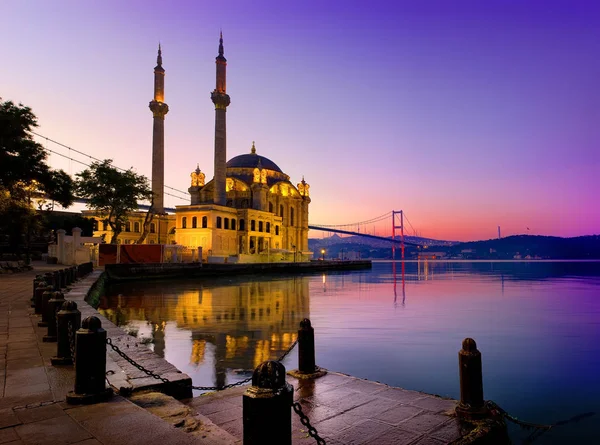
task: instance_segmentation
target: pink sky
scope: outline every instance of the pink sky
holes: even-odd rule
[[[150,176],[152,116],[147,104],[152,98],[153,74],[158,40],[162,43],[169,113],[166,118],[166,184],[184,191],[189,187],[189,174],[197,165],[211,178],[213,165],[214,109],[209,95],[213,87],[219,28],[223,29],[228,67],[228,158],[248,152],[254,140],[259,154],[269,157],[297,183],[304,175],[311,188],[310,224],[341,224],[367,220],[391,210],[404,210],[419,234],[434,238],[464,240],[493,238],[500,224],[503,235],[526,233],[567,236],[600,233],[600,137],[599,86],[600,62],[600,5],[590,1],[462,2],[451,7],[446,1],[402,2],[327,2],[273,2],[115,1],[100,2],[22,0],[3,3],[4,35],[15,36],[2,50],[1,97],[31,106],[39,119],[40,133],[64,144]],[[50,164],[73,174],[81,167],[52,154]],[[390,222],[374,228],[378,234],[389,235]],[[170,206],[187,202],[167,196],[166,204]],[[68,150],[49,143],[48,148],[69,155]]]

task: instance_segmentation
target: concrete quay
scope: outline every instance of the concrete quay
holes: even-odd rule
[[[401,445],[421,445],[505,443],[503,427],[495,421],[467,421],[459,419],[454,412],[457,401],[415,391],[411,391],[334,372],[328,372],[325,376],[314,380],[298,379],[287,374],[287,382],[294,387],[294,402],[299,402],[312,425],[328,445],[356,445],[360,444]],[[248,387],[240,387],[218,392],[212,392],[183,402],[231,434],[241,443],[243,437],[242,408],[243,395]],[[309,445],[317,443],[307,433],[307,428],[301,424],[299,416],[292,412],[292,445]]]
[[[52,366],[49,359],[56,354],[56,344],[41,341],[47,329],[36,326],[39,319],[29,305],[34,275],[62,268],[56,265],[34,264],[34,270],[0,277],[0,444],[134,444],[147,445],[171,443],[184,444],[242,444],[242,395],[249,387],[239,387],[184,400],[184,404],[172,397],[154,391],[173,392],[169,386],[162,385],[131,366],[113,351],[107,349],[107,380],[119,393],[106,402],[82,406],[70,405],[65,402],[67,392],[73,390],[75,370],[70,366]],[[312,424],[328,444],[434,444],[500,443],[492,437],[502,428],[492,422],[470,422],[459,420],[454,414],[456,401],[363,380],[330,371],[325,376],[315,380],[298,379],[288,374],[287,381],[294,386],[294,401],[299,402]],[[95,287],[102,288],[98,281],[101,271],[95,271],[87,277],[74,283],[64,297],[77,301],[83,316],[94,315],[100,318],[111,339],[137,361],[169,379],[185,381],[190,379],[101,316],[83,300]],[[308,435],[299,418],[291,409],[293,445],[316,443]]]
[[[63,268],[62,266],[34,263],[32,271],[0,275],[0,444],[44,444],[121,445],[208,444],[224,445],[236,442],[233,437],[202,416],[188,417],[184,423],[182,418],[188,413],[184,405],[170,397],[158,395],[151,400],[153,405],[164,409],[156,415],[124,397],[115,394],[108,402],[82,406],[70,405],[65,402],[66,393],[73,390],[75,374],[73,366],[52,366],[49,359],[56,354],[56,343],[46,343],[42,341],[47,329],[36,326],[40,316],[34,315],[30,303],[33,279],[36,275]],[[137,386],[139,390],[146,389],[142,377],[132,384],[131,379],[123,378],[124,372],[107,352],[107,369],[114,369],[113,385],[119,384]],[[99,275],[95,273],[75,283],[72,294],[66,294],[66,298],[81,299]],[[94,309],[85,304],[78,302],[83,314]],[[190,423],[195,423],[194,428],[192,433],[183,432]]]

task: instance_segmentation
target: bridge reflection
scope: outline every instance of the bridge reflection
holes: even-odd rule
[[[265,360],[276,358],[286,351],[296,337],[299,324],[302,319],[309,317],[309,289],[307,277],[293,277],[270,281],[251,281],[223,282],[201,285],[191,282],[185,282],[139,285],[116,286],[109,291],[109,295],[102,299],[98,311],[116,324],[122,326],[149,326],[155,352],[163,358],[170,343],[168,326],[174,326],[180,331],[188,331],[191,335],[191,350],[189,361],[191,365],[198,366],[204,363],[209,349],[212,355],[217,386],[225,385],[227,370],[240,369],[248,372]]]

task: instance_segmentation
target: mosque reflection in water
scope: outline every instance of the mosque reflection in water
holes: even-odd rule
[[[294,277],[267,281],[249,281],[225,279],[199,283],[195,281],[161,282],[112,286],[100,303],[98,310],[113,323],[126,328],[145,326],[149,328],[154,350],[159,356],[164,357],[166,347],[180,348],[174,344],[183,338],[176,332],[187,331],[191,333],[191,355],[188,360],[191,365],[202,366],[206,361],[208,350],[212,351],[217,386],[226,384],[227,370],[252,370],[263,361],[276,358],[286,351],[296,338],[300,320],[309,317],[309,282],[307,277]],[[176,338],[170,341],[171,331]]]

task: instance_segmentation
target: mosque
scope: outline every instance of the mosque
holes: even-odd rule
[[[250,153],[238,155],[227,161],[226,126],[226,112],[231,98],[226,92],[226,71],[227,61],[224,55],[223,39],[221,33],[216,61],[216,86],[211,95],[215,110],[214,178],[207,182],[199,166],[191,173],[190,205],[176,205],[175,214],[166,214],[164,206],[164,124],[169,108],[164,99],[164,71],[160,44],[158,50],[157,65],[154,69],[154,98],[149,105],[153,115],[152,172],[153,209],[156,216],[150,224],[145,244],[177,245],[192,251],[200,251],[204,262],[247,262],[308,261],[312,254],[308,248],[308,229],[309,185],[304,179],[295,186],[275,162],[257,153],[254,141]],[[116,242],[120,244],[133,244],[139,241],[146,216],[146,212],[133,212]],[[94,236],[111,235],[110,230],[103,217],[91,211],[83,211],[84,215],[95,219],[97,226]]]

